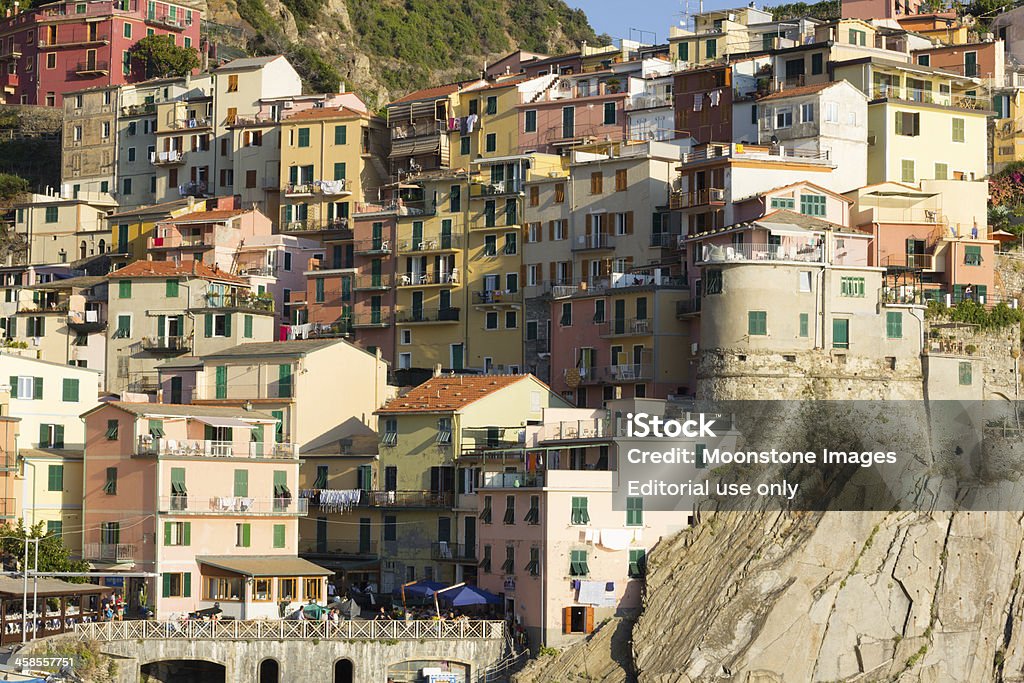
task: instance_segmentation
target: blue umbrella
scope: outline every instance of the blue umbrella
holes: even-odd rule
[[[446,587],[446,584],[424,580],[405,587],[404,590],[406,597],[416,597],[429,598],[437,591]],[[401,594],[402,588],[400,587],[393,592]]]
[[[494,604],[501,604],[502,601],[500,597],[478,587],[466,585],[438,594],[438,598],[454,607],[459,607]]]

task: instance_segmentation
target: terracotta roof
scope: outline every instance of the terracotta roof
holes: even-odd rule
[[[369,114],[357,111],[348,107],[342,106],[336,107],[311,107],[295,113],[285,118],[284,122],[296,120],[311,120],[347,117],[369,118]]]
[[[240,209],[231,209],[225,210],[200,211],[186,214],[159,222],[163,224],[202,222],[222,221],[248,212],[248,210]]]
[[[759,98],[759,101],[789,97],[794,97],[812,94],[823,90],[838,84],[837,82],[828,82],[819,84],[800,86],[784,89],[774,93],[769,94],[763,97]]]
[[[435,377],[414,388],[406,394],[391,400],[376,413],[385,414],[450,412],[457,411],[482,398],[527,378],[530,375],[458,375]]]
[[[247,281],[223,271],[212,269],[199,261],[185,261],[180,264],[173,261],[160,261],[138,260],[109,274],[108,278],[113,279],[133,277],[170,277],[177,276],[219,280],[234,283],[243,284]]]
[[[395,104],[428,99],[438,99],[443,98],[458,90],[461,84],[455,83],[425,89],[412,92],[399,99],[393,101],[389,104]]]

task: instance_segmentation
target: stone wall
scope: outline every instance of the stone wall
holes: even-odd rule
[[[971,361],[973,368],[973,381],[978,383],[976,395],[970,397],[985,400],[997,398],[1015,399],[1017,389],[1017,377],[1021,344],[1021,330],[1016,324],[996,330],[981,330],[968,326],[945,326],[941,320],[931,320],[928,326],[925,363],[927,378],[926,396],[933,401],[961,397],[950,395],[955,391],[959,392],[959,378],[956,374],[959,361]]]

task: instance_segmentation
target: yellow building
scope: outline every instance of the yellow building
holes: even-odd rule
[[[835,80],[846,79],[868,96],[868,167],[867,182],[871,184],[888,181],[915,183],[923,179],[982,179],[988,172],[987,122],[989,102],[978,95],[980,88],[977,79],[963,77],[926,66],[906,64],[870,57],[841,62],[834,66]]]
[[[112,214],[105,218],[111,235],[111,258],[117,266],[122,266],[134,261],[146,259],[148,255],[148,244],[157,223],[197,211],[212,210],[218,208],[233,208],[230,198],[215,198],[204,200],[198,200],[191,198],[180,199]],[[222,207],[223,202],[228,202],[228,206]]]
[[[500,157],[517,154],[519,150],[519,118],[520,90],[517,86],[531,78],[518,76],[499,80],[495,83],[475,83],[452,96],[450,106],[459,125],[458,129],[449,131],[449,147],[451,151],[450,167],[454,169],[469,169],[471,161],[481,158]],[[461,120],[471,116],[476,116],[471,133]]]
[[[19,494],[22,506],[20,515],[28,526],[44,523],[46,532],[61,536],[64,543],[74,557],[81,557],[83,532],[83,451],[62,449],[21,449],[21,490]]]
[[[571,407],[532,375],[461,375],[434,377],[378,410],[382,480],[368,496],[368,506],[379,510],[382,527],[381,546],[381,587],[386,593],[406,581],[425,579],[459,581],[475,578],[479,559],[477,555],[478,523],[497,522],[488,516],[479,520],[477,494],[480,472],[472,456],[478,444],[491,444],[504,439],[511,428],[525,427],[528,421],[542,420],[544,409]]]
[[[993,172],[998,172],[1009,163],[1024,160],[1024,87],[1013,87],[1000,90],[993,97],[993,107],[996,112],[993,143]]]
[[[347,226],[348,218],[354,211],[353,202],[381,186],[387,176],[383,163],[371,153],[387,133],[383,120],[345,107],[305,109],[281,122],[281,170],[280,185],[282,193],[280,224],[282,231],[295,232],[332,229]]]

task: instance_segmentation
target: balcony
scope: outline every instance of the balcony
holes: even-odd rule
[[[453,493],[424,490],[417,491],[366,491],[359,504],[370,507],[385,508],[451,508],[453,501]]]
[[[454,251],[458,250],[462,245],[462,234],[441,234],[428,237],[422,237],[417,240],[410,239],[400,241],[398,247],[399,253],[424,253]]]
[[[267,443],[185,439],[155,438],[148,435],[142,435],[137,440],[135,456],[221,457],[298,459],[298,447],[293,443]]]
[[[513,305],[521,303],[522,295],[521,291],[497,290],[485,290],[473,292],[473,302],[475,306],[495,308],[505,306]]]
[[[205,238],[202,236],[184,236],[175,230],[171,229],[166,231],[167,235],[160,237],[149,237],[147,241],[147,249],[151,251],[156,250],[168,250],[183,249],[193,251],[202,251],[215,249],[212,238]]]
[[[479,198],[484,198],[523,194],[523,180],[519,178],[487,182],[473,182],[470,187],[471,190],[470,197],[474,199]]]
[[[307,556],[323,555],[333,557],[337,556],[363,558],[372,558],[378,555],[378,544],[374,539],[365,542],[349,539],[328,539],[323,543],[319,544],[314,541],[305,541],[300,543],[298,551],[300,555]]]
[[[377,311],[375,312],[354,314],[351,318],[349,323],[352,328],[382,328],[389,327],[392,323],[392,317],[389,312]]]
[[[226,308],[260,312],[273,313],[275,309],[273,297],[268,294],[259,295],[247,292],[236,292],[224,294],[211,293],[207,294],[204,308]]]
[[[700,314],[701,310],[701,303],[702,299],[698,297],[676,301],[676,318],[682,320]]]
[[[350,321],[346,319],[341,321],[332,323],[314,323],[308,328],[306,338],[345,338],[351,336],[352,332],[352,326]]]
[[[600,250],[611,250],[615,248],[616,240],[614,235],[603,233],[591,233],[593,234],[578,235],[570,248],[574,252]]]
[[[477,558],[476,546],[459,543],[453,543],[441,541],[431,544],[431,559],[442,561],[467,562],[476,562]]]
[[[37,44],[39,49],[94,46],[107,45],[110,41],[109,36],[105,35],[90,35],[82,37],[73,37],[64,39],[60,39],[51,41],[45,38],[39,40]]]
[[[13,43],[11,44],[4,44],[0,49],[0,60],[5,60],[19,58],[22,56],[22,47],[20,43]]]
[[[192,351],[192,341],[191,337],[177,336],[148,336],[142,338],[141,343],[143,350],[156,354],[180,354]]]
[[[177,119],[169,123],[169,128],[177,130],[198,130],[209,129],[213,127],[213,123],[212,119],[202,117],[196,118]]]
[[[522,451],[525,446],[526,433],[522,427],[485,427],[481,428],[463,428],[461,435],[461,451],[458,457],[486,457],[492,453],[499,458],[505,458],[508,451]]]
[[[419,273],[404,273],[398,276],[398,288],[431,286],[452,287],[459,284],[459,275],[457,269],[453,269],[450,273],[445,271],[439,272],[431,271]]]
[[[544,472],[535,473],[517,472],[481,472],[482,479],[480,488],[484,489],[525,488],[540,488],[544,486]]]
[[[20,83],[20,79],[18,73],[9,73],[5,72],[0,75],[0,87],[7,89],[12,89],[18,87]]]
[[[166,14],[162,15],[149,14],[144,21],[149,24],[176,31],[183,31],[192,25],[191,21],[184,17],[172,17]]]
[[[367,240],[359,240],[354,242],[353,249],[355,255],[362,255],[366,256],[379,255],[391,255],[392,249],[390,240],[381,238],[374,238]]]
[[[128,117],[152,115],[156,113],[156,107],[155,103],[144,103],[140,104],[136,104],[123,106],[121,109],[122,116]]]
[[[822,245],[801,246],[793,245],[788,246],[773,244],[745,244],[721,245],[702,245],[697,261],[704,264],[730,262],[752,262],[765,263],[775,261],[782,261],[816,263],[825,263]]]
[[[306,197],[315,195],[334,196],[341,196],[350,195],[352,192],[346,179],[327,181],[320,180],[301,183],[289,183],[284,187],[283,192],[286,197]]]
[[[716,188],[707,188],[688,192],[672,192],[669,197],[669,209],[683,209],[701,206],[713,205],[720,206],[725,204],[725,190]]]
[[[930,104],[963,109],[978,110],[986,110],[991,108],[991,102],[986,98],[970,95],[952,94],[948,92],[936,92],[929,90],[880,84],[874,86],[871,91],[872,99],[886,99],[921,104]]]
[[[640,380],[649,380],[653,378],[653,365],[646,363],[640,364],[621,364],[608,366],[604,366],[601,370],[606,382],[610,383],[629,382]]]
[[[99,543],[93,542],[84,544],[83,551],[83,559],[113,563],[132,562],[141,557],[137,552],[137,547],[133,544],[111,543]]]
[[[249,262],[251,263],[241,263],[236,266],[236,274],[243,276],[268,277],[276,277],[277,269],[275,266],[264,264],[266,263]]]
[[[305,219],[282,222],[281,231],[286,232],[338,231],[348,230],[348,219],[344,218],[328,219]]]
[[[179,150],[168,150],[170,151],[150,152],[150,163],[156,166],[176,166],[184,164],[185,160],[185,154]]]
[[[436,136],[447,135],[448,131],[447,125],[445,121],[426,120],[419,120],[412,123],[399,123],[390,127],[392,141],[428,136]]]
[[[159,498],[159,512],[164,513],[185,514],[222,515],[304,515],[308,513],[308,499],[291,497],[281,498],[258,498],[227,496],[208,497],[185,495],[163,496]]]
[[[97,332],[106,329],[107,325],[106,321],[101,319],[100,312],[96,310],[88,310],[84,311],[69,311],[65,321],[68,327],[74,331],[81,334],[87,334]]]
[[[392,288],[392,279],[390,274],[371,274],[369,275],[358,275],[354,278],[352,283],[354,291],[384,291]]]
[[[649,318],[626,318],[609,320],[599,323],[599,333],[601,337],[617,337],[640,336],[647,336],[653,333],[654,329],[653,320]]]
[[[107,75],[109,72],[109,62],[94,60],[77,63],[74,69],[70,70],[68,75],[83,76]]]
[[[459,322],[460,318],[460,308],[449,307],[447,308],[409,308],[396,311],[395,317],[397,324],[446,324]]]
[[[935,254],[901,253],[898,254],[890,254],[885,257],[882,264],[886,269],[891,271],[910,270],[935,271]]]
[[[684,236],[678,233],[652,233],[650,245],[654,248],[671,249],[680,249],[683,245]]]
[[[566,421],[543,425],[537,436],[538,442],[543,443],[555,441],[610,439],[613,435],[613,430],[608,420],[595,418],[586,420]]]
[[[178,190],[180,197],[189,197],[202,198],[207,196],[208,189],[206,181],[190,181],[179,185]]]
[[[631,100],[627,99],[625,103],[625,110],[630,111],[668,107],[673,106],[673,99],[671,95],[644,94],[646,95],[636,95]]]

